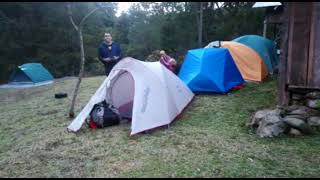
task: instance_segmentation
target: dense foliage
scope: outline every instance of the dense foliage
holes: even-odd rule
[[[103,32],[108,31],[113,32],[113,39],[120,44],[125,56],[130,56],[144,61],[153,50],[163,49],[180,62],[188,49],[198,48],[199,2],[140,2],[132,6],[127,12],[116,18],[117,3],[108,3],[103,11],[98,11],[87,20],[83,33],[86,58],[85,70],[87,75],[103,74],[103,65],[97,60],[97,48],[102,40]],[[78,37],[68,17],[65,3],[51,2],[7,2],[0,5],[0,82],[7,82],[10,74],[18,65],[29,62],[40,62],[57,78],[67,76],[73,76],[78,74],[80,62],[79,43]],[[203,2],[203,28],[202,47],[213,40],[230,40],[243,34],[262,34],[263,11],[258,9],[252,9],[253,2],[228,2],[224,3],[210,2]],[[74,3],[73,14],[77,22],[97,5],[92,2]]]

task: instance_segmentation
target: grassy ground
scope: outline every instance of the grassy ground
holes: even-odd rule
[[[72,91],[75,84],[75,79],[60,80],[53,85],[25,90],[0,90],[0,177],[320,177],[320,158],[319,154],[320,142],[320,133],[307,136],[295,137],[284,136],[270,139],[260,139],[244,126],[254,111],[264,108],[274,108],[276,103],[276,80],[270,80],[262,84],[249,84],[243,89],[225,96],[211,95],[198,95],[186,110],[182,118],[171,125],[169,129],[164,128],[154,131],[150,134],[145,134],[129,137],[130,129],[130,124],[124,122],[119,126],[93,131],[84,126],[78,134],[67,133],[66,128],[71,121],[67,116],[70,104]],[[82,84],[76,111],[78,113],[98,87],[103,80],[103,77],[85,78]],[[70,97],[63,99],[54,99],[54,93],[67,92]]]

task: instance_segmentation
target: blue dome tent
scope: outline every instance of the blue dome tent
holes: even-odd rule
[[[224,93],[230,90],[235,86],[245,83],[232,57],[227,49],[223,48],[202,48],[200,49],[189,50],[185,58],[180,71],[178,75],[181,80],[194,92],[205,92]]]
[[[45,85],[52,84],[54,80],[54,78],[50,72],[43,66],[39,63],[27,63],[17,67],[13,73],[11,75],[8,84],[0,85],[0,88],[23,88],[39,86]]]

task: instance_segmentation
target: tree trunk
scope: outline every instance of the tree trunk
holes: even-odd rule
[[[199,13],[199,19],[198,23],[199,21],[198,28],[198,45],[200,49],[202,46],[202,36],[203,26],[202,28],[203,22],[203,2],[200,2],[200,6],[199,11],[200,15]]]
[[[80,26],[78,33],[80,41],[80,47],[81,59],[80,70],[79,74],[78,79],[75,90],[74,90],[72,102],[71,107],[69,113],[69,117],[72,118],[74,117],[74,109],[75,103],[79,90],[80,84],[82,80],[84,70],[85,58],[84,53],[83,38],[82,33],[82,29]]]
[[[80,47],[81,59],[80,70],[77,83],[74,91],[73,96],[72,102],[69,113],[69,117],[72,118],[74,117],[74,108],[77,96],[79,91],[80,83],[81,83],[84,71],[85,57],[84,52],[83,39],[82,32],[82,28],[88,17],[94,13],[96,11],[101,8],[103,7],[101,6],[100,6],[94,9],[83,18],[80,23],[78,27],[73,20],[72,16],[71,5],[72,4],[67,4],[68,12],[69,17],[71,22],[75,29],[78,33],[80,42]]]

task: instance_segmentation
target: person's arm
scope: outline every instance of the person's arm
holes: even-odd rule
[[[108,58],[103,58],[105,57],[106,57],[106,56],[105,52],[104,52],[102,47],[101,46],[98,50],[98,59],[104,64],[110,61],[112,59]]]
[[[122,51],[120,47],[120,45],[118,45],[118,53],[119,57],[118,60],[121,60],[123,58]]]
[[[116,55],[118,56],[114,56],[114,60],[116,61],[120,61],[122,58],[121,50],[119,45],[117,44],[115,45],[116,51]]]
[[[175,59],[173,58],[171,58],[169,62],[170,62],[171,66],[176,66],[176,64],[177,64]]]
[[[109,62],[113,60],[114,59],[108,58],[103,58],[101,59],[105,62]]]
[[[98,49],[98,57],[99,61],[103,63],[104,64],[105,64],[105,60],[104,62],[102,55],[103,55],[102,49],[100,46]]]
[[[167,55],[162,55],[161,58],[162,61],[165,65],[170,66],[170,57]]]

